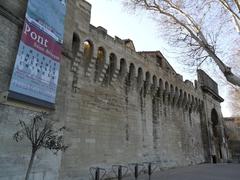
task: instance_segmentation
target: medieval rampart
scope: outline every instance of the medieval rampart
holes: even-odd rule
[[[159,51],[147,52],[136,52],[132,41],[109,36],[104,28],[90,25],[91,6],[85,0],[68,0],[67,13],[65,22],[64,47],[62,55],[60,75],[59,77],[55,109],[50,109],[17,101],[7,98],[7,94],[12,73],[22,28],[26,4],[25,0],[18,1],[1,1],[0,12],[0,90],[1,95],[0,114],[0,134],[1,138],[0,159],[0,179],[18,179],[24,176],[25,168],[29,159],[30,149],[27,141],[22,144],[18,144],[12,140],[12,134],[17,131],[17,119],[28,119],[29,115],[37,111],[46,111],[50,113],[50,118],[60,125],[65,125],[69,130],[64,135],[65,141],[70,147],[66,152],[55,156],[45,150],[40,151],[33,169],[32,178],[37,179],[51,180],[55,179],[72,180],[87,179],[90,166],[109,167],[113,164],[126,164],[134,162],[159,161],[162,168],[181,166],[206,162],[212,162],[211,157],[216,156],[216,160],[225,159],[226,144],[224,144],[221,117],[220,101],[218,96],[214,95],[209,91],[203,91],[201,82],[183,81],[182,75],[178,75]],[[217,131],[220,139],[213,136],[213,132]],[[212,119],[219,124],[211,124]]]

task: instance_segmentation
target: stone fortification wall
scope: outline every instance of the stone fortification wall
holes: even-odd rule
[[[204,93],[197,81],[193,84],[189,81],[183,81],[181,76],[173,70],[162,55],[155,52],[162,62],[155,61],[152,51],[150,58],[147,53],[138,53],[133,49],[126,45],[125,41],[117,37],[110,37],[105,29],[100,27],[97,28],[89,24],[91,11],[91,6],[85,0],[69,0],[65,24],[64,47],[61,63],[60,76],[58,86],[55,111],[2,98],[0,109],[0,131],[1,139],[0,158],[0,179],[16,179],[23,176],[25,168],[29,159],[30,149],[28,143],[18,144],[12,140],[12,135],[17,129],[16,125],[19,118],[24,119],[34,112],[43,110],[50,112],[50,118],[56,121],[58,125],[65,125],[69,130],[64,135],[65,141],[70,147],[66,152],[56,157],[44,149],[37,156],[33,170],[32,179],[59,179],[68,180],[87,179],[89,167],[94,166],[106,167],[113,164],[149,161],[160,161],[162,167],[182,166],[204,162],[210,154],[208,150],[209,145],[202,133],[204,129],[208,132],[207,119],[208,115],[207,111],[211,111],[210,105],[216,103],[216,107],[221,114],[219,103],[210,97],[209,108],[205,107]],[[1,1],[0,28],[1,35],[0,40],[0,89],[1,95],[6,94],[9,84],[22,28],[23,19],[26,6],[26,0],[13,2]]]

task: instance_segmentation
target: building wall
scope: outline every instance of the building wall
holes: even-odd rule
[[[203,131],[210,132],[209,121],[211,109],[215,107],[221,120],[221,112],[219,102],[203,92],[199,83],[183,82],[181,76],[172,71],[160,67],[154,62],[146,57],[140,55],[132,49],[126,47],[123,40],[117,37],[110,37],[103,28],[97,28],[89,24],[91,11],[91,6],[83,0],[74,1],[68,1],[67,12],[65,23],[64,48],[62,55],[60,75],[58,86],[55,110],[45,109],[16,101],[2,99],[0,106],[0,138],[1,142],[0,153],[0,179],[9,180],[18,179],[24,175],[30,155],[30,144],[26,141],[19,144],[13,141],[12,136],[17,130],[18,119],[29,119],[34,112],[45,111],[50,113],[50,119],[56,121],[57,126],[64,125],[69,129],[64,135],[65,143],[70,146],[65,153],[60,153],[56,156],[46,150],[42,150],[38,153],[34,163],[32,179],[36,180],[61,179],[65,180],[88,179],[89,167],[96,166],[109,167],[113,164],[152,161],[160,161],[162,167],[173,167],[201,163],[209,160],[211,155],[211,142]],[[23,23],[26,1],[0,1],[1,8],[0,21],[0,44],[0,91],[2,97],[8,89],[14,64]],[[84,60],[84,43],[87,39],[93,47],[92,59]],[[97,55],[99,46],[105,50],[105,58],[101,66],[96,70]],[[79,47],[76,52],[72,52],[72,42],[74,32],[80,40]],[[115,65],[111,65],[109,56],[112,52],[116,57]],[[138,72],[139,67],[143,70],[142,77]]]
[[[239,162],[240,150],[240,129],[236,120],[239,117],[227,117],[229,118],[224,118],[224,123],[226,138],[228,143],[229,151],[231,158],[232,161],[235,162]]]

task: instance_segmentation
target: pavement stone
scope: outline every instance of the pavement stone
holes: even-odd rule
[[[240,164],[228,164],[224,163],[226,164],[203,164],[189,167],[185,167],[172,169],[167,170],[154,173],[152,177],[151,176],[151,180],[239,180],[240,178]],[[142,175],[142,176],[137,179],[140,180],[148,180],[149,178],[148,176],[144,175]],[[126,178],[123,179],[125,180],[133,180],[136,178],[130,177]]]

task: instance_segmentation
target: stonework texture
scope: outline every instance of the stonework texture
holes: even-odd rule
[[[50,112],[50,117],[60,125],[64,125],[69,129],[64,135],[64,140],[69,147],[66,152],[60,153],[56,156],[44,149],[37,154],[31,176],[32,180],[70,180],[89,179],[89,168],[96,166],[107,168],[114,164],[126,164],[136,162],[144,162],[159,161],[162,168],[192,165],[207,162],[219,162],[226,161],[228,157],[228,150],[224,135],[220,103],[223,99],[218,95],[216,83],[202,71],[198,72],[199,80],[194,83],[182,80],[182,76],[177,74],[160,52],[136,52],[132,41],[109,36],[104,28],[90,25],[91,5],[83,0],[68,0],[65,24],[64,45],[61,62],[61,67],[58,85],[56,102],[54,110],[46,109],[3,97],[8,91],[21,33],[27,2],[26,0],[10,1],[0,0],[0,118],[0,180],[16,180],[23,179],[30,156],[31,148],[29,142],[16,143],[12,137],[17,128],[18,119],[29,119],[34,112],[45,111]]]

